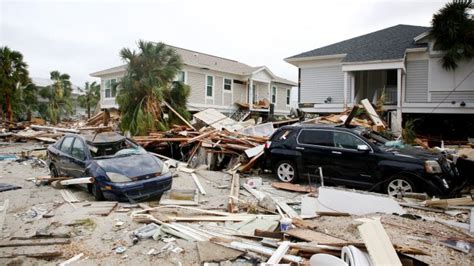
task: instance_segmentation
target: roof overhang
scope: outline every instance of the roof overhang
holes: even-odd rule
[[[394,69],[401,69],[405,70],[405,68],[404,59],[399,59],[395,60],[376,60],[372,61],[354,62],[346,62],[342,64],[342,71],[364,71],[371,70]]]
[[[428,47],[421,47],[417,48],[410,48],[406,49],[406,53],[415,52],[424,52],[428,51]]]
[[[126,70],[126,65],[122,65],[120,66],[119,66],[103,70],[95,72],[90,74],[90,76],[95,77],[101,77],[107,75],[116,73],[123,72]]]
[[[296,66],[297,66],[297,63],[311,61],[319,60],[336,59],[343,58],[348,54],[335,54],[331,55],[314,56],[308,57],[299,57],[295,58],[289,57],[291,58],[285,58],[284,61],[285,61]]]
[[[262,71],[266,71],[274,80],[277,76],[270,71],[270,69],[269,69],[265,66],[262,67],[256,70],[251,73],[253,75],[257,73]]]

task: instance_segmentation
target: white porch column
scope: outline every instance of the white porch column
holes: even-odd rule
[[[249,93],[249,110],[253,109],[253,101],[254,103],[253,94],[253,79],[250,78],[248,91]]]
[[[348,90],[349,89],[348,86],[348,73],[346,70],[344,73],[344,109],[348,108],[347,107]]]
[[[355,74],[354,72],[351,72],[350,78],[351,78],[350,87],[351,91],[349,104],[350,103],[355,104]]]
[[[397,68],[397,101],[396,120],[394,124],[392,121],[392,131],[397,134],[401,134],[402,128],[402,86],[403,88],[402,81],[402,77],[403,73],[401,68]]]

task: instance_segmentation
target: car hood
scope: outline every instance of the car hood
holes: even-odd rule
[[[126,176],[134,180],[141,179],[140,177],[161,172],[162,168],[162,164],[151,154],[141,154],[137,155],[133,155],[96,160],[97,164],[104,170],[107,172],[113,172],[121,174]]]
[[[406,146],[402,148],[390,148],[385,150],[391,152],[392,152],[396,155],[407,157],[410,157],[423,160],[437,160],[442,156],[440,153],[436,152],[431,152],[425,149],[412,147],[413,146]]]

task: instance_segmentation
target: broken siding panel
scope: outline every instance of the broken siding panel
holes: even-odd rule
[[[340,65],[332,66],[306,68],[301,68],[301,85],[300,96],[301,94],[300,103],[323,103],[329,97],[333,98],[331,103],[343,103],[344,91],[344,81],[343,83],[344,76]]]
[[[248,103],[247,102],[247,91],[246,86],[245,84],[241,84],[233,83],[233,96],[234,102]]]
[[[406,102],[423,103],[428,101],[428,60],[418,60],[414,61],[407,61],[406,87],[405,100]]]
[[[458,102],[452,107],[458,107],[460,102],[465,101],[463,102],[470,103],[474,103],[474,91],[465,91],[443,92],[433,92],[435,91],[431,92],[431,102],[438,103],[442,102],[445,103],[449,103],[453,101],[454,101]]]
[[[190,96],[189,97],[188,102],[191,104],[196,103],[201,104],[206,102],[204,102],[205,96],[205,76],[204,74],[188,71],[187,83],[191,88]]]

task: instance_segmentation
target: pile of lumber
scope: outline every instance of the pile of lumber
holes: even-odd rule
[[[133,140],[144,147],[149,150],[164,145],[169,145],[171,142],[180,147],[187,147],[189,152],[186,154],[184,160],[190,160],[199,153],[198,150],[203,150],[207,153],[218,154],[224,154],[228,156],[234,157],[234,164],[227,168],[232,168],[241,163],[240,171],[248,171],[257,161],[263,154],[263,145],[268,139],[268,137],[258,136],[252,136],[237,132],[233,132],[223,129],[222,130],[210,128],[210,127],[202,131],[197,131],[185,126],[174,126],[171,130],[164,132],[159,132],[151,133],[147,136],[134,136]],[[256,148],[254,153],[252,148]]]

